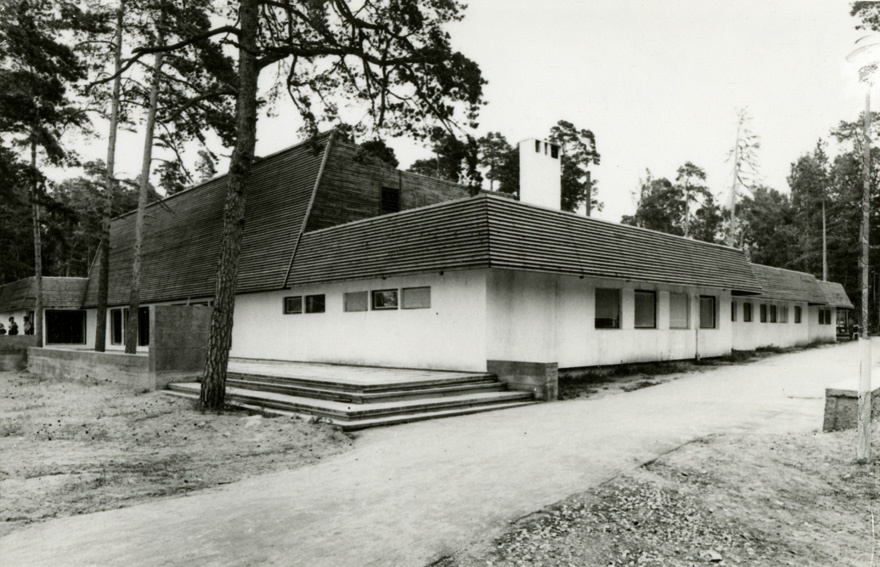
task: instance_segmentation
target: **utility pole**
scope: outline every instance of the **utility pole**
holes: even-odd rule
[[[870,145],[871,112],[870,107],[870,91],[866,91],[865,99],[864,129],[863,136],[863,179],[862,214],[860,230],[861,312],[859,334],[860,369],[858,408],[857,459],[860,463],[866,463],[871,459],[871,349],[868,328],[869,299],[868,295],[869,281],[869,233],[870,211],[870,168],[871,164]]]

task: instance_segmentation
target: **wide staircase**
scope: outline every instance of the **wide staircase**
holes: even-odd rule
[[[326,377],[314,378],[293,375],[283,375],[279,372],[261,373],[257,370],[231,371],[227,374],[226,399],[231,405],[281,415],[310,415],[325,419],[347,431],[510,408],[536,403],[532,393],[511,391],[492,374],[477,374],[436,372],[426,376],[424,372],[415,371],[420,375],[412,380],[401,379],[399,370],[389,370],[388,380],[381,380],[381,369],[377,369],[379,378],[374,384],[343,379],[333,380]],[[167,393],[190,398],[198,398],[200,389],[199,382],[171,383]]]

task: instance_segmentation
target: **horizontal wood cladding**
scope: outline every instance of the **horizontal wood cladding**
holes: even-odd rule
[[[581,275],[730,289],[745,293],[760,293],[761,289],[742,251],[646,230],[534,207],[492,195],[484,195],[303,234],[288,284],[299,284],[451,269],[489,267]]]
[[[761,285],[763,292],[760,296],[771,299],[806,302],[813,304],[825,304],[827,300],[818,280],[811,274],[767,266],[756,264],[752,264],[753,271]]]
[[[400,189],[400,210],[408,210],[447,201],[460,199],[468,196],[467,189],[455,183],[401,171],[363,154],[352,144],[334,140],[325,170],[315,197],[306,228],[307,232],[382,215],[382,187]]]
[[[239,267],[237,292],[248,292],[283,287],[289,265],[308,210],[308,204],[315,185],[327,140],[325,135],[316,142],[307,142],[256,162],[253,166],[247,193],[245,223]],[[152,205],[147,210],[142,251],[141,286],[141,302],[147,302],[201,297],[213,295],[221,240],[227,177],[223,176]],[[135,215],[129,214],[114,220],[111,227],[110,275],[109,305],[118,305],[128,303]],[[95,262],[86,295],[86,306],[96,305],[98,266]]]
[[[43,276],[42,280],[43,284],[43,308],[80,308],[88,280],[84,278],[52,277]],[[26,309],[34,309],[36,296],[36,284],[34,276],[0,286],[0,311],[10,311]]]

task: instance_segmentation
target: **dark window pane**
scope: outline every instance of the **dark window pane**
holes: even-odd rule
[[[753,304],[749,302],[743,304],[743,322],[752,322],[753,318]]]
[[[802,314],[801,307],[799,306],[795,306],[795,312],[794,310],[795,316],[795,323],[797,324],[801,323]]]
[[[731,321],[736,322],[737,320],[737,306],[738,308],[736,301],[731,300]]]
[[[654,292],[637,290],[635,293],[635,328],[656,328],[656,296]]]
[[[85,312],[80,310],[46,310],[45,314],[46,326],[46,338],[48,344],[86,344],[86,321]]]
[[[291,297],[284,297],[284,314],[302,314],[302,296],[293,296]]]
[[[707,329],[711,329],[716,328],[716,323],[715,319],[716,315],[716,298],[713,296],[700,296],[700,328]]]
[[[149,346],[149,341],[150,330],[149,323],[149,307],[140,307],[138,311],[138,337],[137,344],[140,346]]]
[[[306,313],[325,313],[325,297],[324,293],[319,295],[309,295],[305,297],[305,303]]]
[[[400,190],[396,188],[381,187],[381,212],[384,214],[397,212],[401,210],[400,203]]]
[[[123,340],[123,313],[121,309],[114,309],[110,311],[111,325],[111,333],[110,342],[115,345],[122,344]]]
[[[596,311],[595,320],[595,328],[620,328],[620,290],[616,289],[605,289],[597,288],[595,291],[595,307]]]
[[[767,321],[767,305],[765,304],[761,304],[760,307],[760,322],[762,323],[766,323]]]

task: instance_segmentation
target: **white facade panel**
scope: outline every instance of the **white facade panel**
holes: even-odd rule
[[[299,287],[289,290],[241,295],[237,296],[231,355],[235,357],[393,367],[480,371],[486,371],[485,313],[486,309],[486,276],[484,271],[453,271],[405,277],[345,282]],[[343,306],[344,293],[383,290],[396,290],[430,286],[431,308],[372,310],[345,313]],[[325,295],[325,312],[319,313],[283,314],[284,297],[318,295]]]

